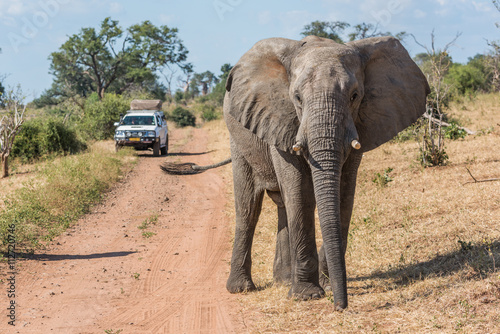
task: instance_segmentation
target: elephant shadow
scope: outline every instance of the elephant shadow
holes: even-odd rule
[[[500,271],[500,240],[496,240],[488,243],[481,243],[466,242],[459,240],[460,249],[442,255],[438,254],[433,258],[428,261],[403,265],[396,265],[385,271],[376,271],[369,275],[354,277],[347,279],[352,282],[367,282],[371,280],[379,280],[396,288],[412,285],[430,278],[437,277],[446,277],[457,273],[463,270],[463,279],[468,280],[474,280],[483,279],[492,273]],[[353,294],[360,295],[371,292],[374,287],[370,282]]]

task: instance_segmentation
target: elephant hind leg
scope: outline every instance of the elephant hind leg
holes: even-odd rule
[[[267,193],[269,196],[277,206],[278,212],[278,230],[277,234],[275,256],[273,268],[273,274],[274,282],[287,285],[292,283],[292,274],[290,248],[289,233],[286,210],[280,193],[268,190]]]
[[[231,263],[230,275],[227,281],[226,288],[231,293],[237,293],[247,291],[255,290],[256,288],[252,280],[251,271],[251,249],[256,225],[261,211],[264,189],[259,188],[256,184],[251,168],[244,159],[233,159],[233,166],[234,188],[236,218],[235,235]]]

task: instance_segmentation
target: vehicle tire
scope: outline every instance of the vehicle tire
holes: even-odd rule
[[[163,155],[167,155],[168,151],[168,134],[166,138],[165,146],[161,148],[161,154]]]
[[[157,142],[156,140],[153,146],[153,155],[154,157],[158,157],[160,154],[160,142],[158,138]]]

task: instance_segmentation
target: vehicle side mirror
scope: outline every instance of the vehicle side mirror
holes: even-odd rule
[[[114,126],[117,127],[121,124],[118,122],[114,122]]]

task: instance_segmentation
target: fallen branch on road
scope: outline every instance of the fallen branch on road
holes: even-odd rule
[[[227,164],[231,162],[231,157],[225,160],[218,163],[206,166],[200,166],[193,163],[185,163],[179,164],[167,162],[163,163],[160,167],[163,171],[169,174],[176,175],[187,175],[198,174],[205,171],[209,169],[216,168]]]

